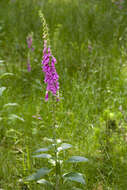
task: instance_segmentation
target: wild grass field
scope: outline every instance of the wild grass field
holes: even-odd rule
[[[1,0],[0,3],[0,190],[48,190],[52,189],[57,190],[127,190],[127,84],[127,2],[123,0],[31,0]],[[59,187],[51,187],[44,183],[40,184],[33,180],[29,182],[25,179],[42,167],[53,167],[50,158],[48,163],[46,158],[37,158],[32,155],[37,149],[47,147],[51,142],[54,137],[54,130],[56,141],[69,144],[73,146],[59,154],[61,160],[65,160],[61,169],[62,174],[69,172],[82,172],[85,183],[80,183],[73,180],[63,180]],[[46,84],[44,82],[44,74],[42,71],[43,41],[43,26],[39,14],[40,9],[43,12],[49,29],[49,34],[52,52],[57,61],[56,68],[59,77],[60,87],[59,91],[60,95],[60,100],[56,104],[55,110],[53,114],[53,101],[50,95],[48,102],[45,101]],[[85,162],[69,163],[65,162],[72,156],[82,156],[89,160]],[[43,178],[55,184],[55,168]],[[32,46],[34,50],[30,52],[27,43],[27,36],[32,33],[33,39]],[[31,71],[28,73],[27,66],[28,56],[30,57]],[[55,128],[51,127],[55,119]]]

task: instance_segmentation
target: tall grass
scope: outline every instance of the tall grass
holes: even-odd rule
[[[82,188],[91,190],[98,189],[111,189],[126,190],[126,176],[127,178],[126,168],[127,164],[126,159],[126,125],[126,111],[127,107],[126,94],[126,44],[127,40],[126,35],[126,19],[127,4],[124,0],[122,10],[115,2],[110,0],[96,1],[91,0],[87,1],[78,0],[42,0],[38,1],[32,0],[23,1],[13,0],[5,0],[0,2],[0,61],[0,76],[7,72],[14,74],[0,77],[0,87],[6,87],[0,98],[0,165],[0,188],[11,190],[23,189],[25,186],[29,189],[42,189],[43,187],[34,183],[32,184],[25,184],[20,180],[27,176],[41,166],[46,161],[36,160],[31,158],[32,153],[38,148],[47,144],[43,138],[49,136],[52,138],[50,103],[45,103],[44,100],[45,93],[41,68],[41,61],[43,45],[42,36],[42,25],[38,13],[39,9],[43,11],[50,29],[50,36],[53,53],[58,61],[57,70],[60,75],[61,96],[62,96],[57,114],[58,130],[58,135],[62,140],[71,144],[76,145],[72,151],[68,152],[68,156],[80,154],[89,158],[89,163],[78,168],[84,175],[86,180],[86,185]],[[32,59],[32,70],[29,74],[27,71],[27,55],[28,51],[26,37],[33,31],[34,45],[35,48]],[[116,129],[109,129],[109,138],[106,142],[106,127],[107,121],[115,121],[115,125]],[[32,117],[34,115],[41,115],[42,121]],[[72,189],[72,185],[68,183],[65,189]],[[9,103],[17,103],[17,105],[5,105]],[[70,169],[74,170],[76,166],[70,166]],[[118,110],[122,105],[122,111]],[[77,183],[77,188],[81,188]],[[114,126],[110,124],[109,128]],[[106,147],[109,146],[110,150]]]

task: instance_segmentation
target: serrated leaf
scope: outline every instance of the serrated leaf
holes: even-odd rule
[[[51,149],[48,147],[46,148],[41,148],[35,151],[34,153],[45,152],[49,151]]]
[[[50,186],[52,186],[52,184],[48,181],[44,179],[41,179],[37,181],[38,184],[42,184]]]
[[[63,143],[62,143],[60,147],[57,148],[58,152],[62,150],[65,150],[71,148],[73,146],[71,144]]]
[[[48,158],[48,159],[52,157],[50,154],[42,154],[38,155],[35,155],[31,157],[42,158]]]
[[[83,162],[87,162],[89,160],[87,158],[79,156],[73,156],[67,160],[67,162],[74,163]]]
[[[38,180],[49,173],[50,173],[51,169],[46,168],[42,168],[40,169],[35,173],[30,176],[26,179],[27,181]]]
[[[0,95],[1,97],[3,93],[6,89],[6,87],[0,87]]]
[[[23,122],[24,122],[24,119],[20,117],[15,114],[10,114],[9,116],[9,120],[16,120],[17,119]]]
[[[85,184],[85,181],[82,174],[80,173],[73,172],[69,172],[69,173],[63,175],[63,176],[65,179],[73,181],[78,182],[82,184]]]
[[[12,106],[12,107],[15,106],[19,106],[19,104],[15,103],[7,103],[9,104],[5,104],[4,107],[4,108]]]
[[[1,75],[0,78],[1,79],[8,76],[13,76],[15,74],[11,73],[5,73]]]

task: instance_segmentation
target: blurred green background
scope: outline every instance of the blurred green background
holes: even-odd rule
[[[41,20],[37,11],[41,10],[45,16],[49,29],[50,38],[52,51],[58,62],[56,66],[60,77],[60,90],[61,98],[57,112],[58,132],[57,137],[72,144],[76,147],[66,155],[79,154],[88,158],[90,162],[77,168],[84,174],[87,184],[83,187],[77,184],[76,187],[86,190],[126,190],[127,182],[127,154],[127,87],[127,2],[124,0],[21,0],[0,0],[0,87],[4,87],[7,89],[2,93],[0,93],[0,153],[0,188],[4,190],[45,189],[45,188],[35,183],[24,185],[21,179],[27,176],[40,167],[43,163],[32,158],[32,152],[39,148],[44,146],[43,137],[47,136],[52,137],[52,133],[50,126],[52,121],[50,101],[47,103],[44,102],[45,90],[44,78],[41,67],[43,45],[42,32],[43,30]],[[27,58],[28,50],[26,38],[33,31],[33,44],[34,50],[31,56],[31,65],[32,69],[30,73],[27,72]],[[31,117],[36,114],[42,115],[42,122]],[[67,190],[74,189],[71,184],[67,184],[62,190]],[[6,106],[4,106],[9,103],[15,103],[19,106]],[[73,170],[77,166],[68,166]],[[7,74],[3,76],[6,73],[11,73],[12,75]],[[20,117],[16,118],[14,114]],[[69,167],[65,166],[66,170]]]

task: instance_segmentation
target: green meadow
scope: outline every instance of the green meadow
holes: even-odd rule
[[[127,190],[127,2],[124,0],[25,0],[1,0],[0,3],[0,190]],[[59,78],[60,87],[59,92],[60,96],[60,100],[55,103],[55,110],[51,92],[49,95],[49,100],[45,102],[46,85],[44,82],[44,74],[42,70],[43,42],[43,24],[38,13],[41,9],[46,20],[49,30],[49,34],[52,52],[57,61],[56,68]],[[59,154],[60,160],[64,160],[61,170],[62,175],[68,172],[76,172],[81,173],[84,180],[81,183],[73,178],[62,179],[56,188],[55,169],[51,159],[33,157],[34,152],[38,149],[48,147],[54,138],[54,134],[56,142],[73,145],[70,149],[66,147]],[[25,180],[38,170],[44,167],[53,168],[50,173],[41,178],[45,179],[54,185],[53,187],[44,182],[43,184],[35,180]],[[89,159],[85,162],[70,163],[66,161],[73,156],[80,156]],[[27,37],[32,33],[33,41],[31,46],[35,49],[30,52],[27,43]],[[31,70],[29,73],[27,68],[28,54],[30,58]]]

